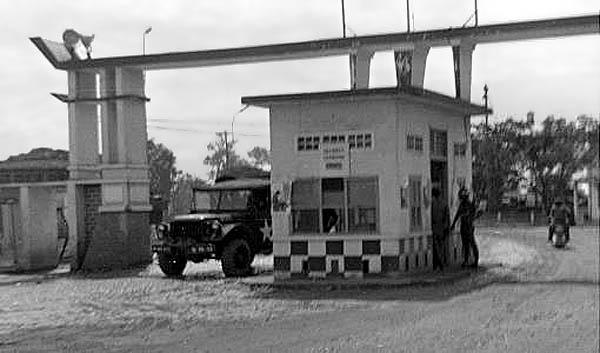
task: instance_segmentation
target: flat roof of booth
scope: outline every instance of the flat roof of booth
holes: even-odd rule
[[[386,87],[382,88],[358,89],[351,90],[329,91],[306,93],[294,93],[288,94],[256,96],[242,97],[242,103],[254,106],[265,107],[269,107],[280,104],[291,104],[309,101],[354,100],[359,99],[394,99],[406,101],[407,103],[422,104],[433,107],[450,110],[465,115],[479,115],[487,113],[492,113],[492,110],[463,100],[432,91],[416,87]]]

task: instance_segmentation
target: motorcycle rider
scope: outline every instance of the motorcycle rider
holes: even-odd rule
[[[570,225],[574,225],[572,221],[573,219],[570,209],[566,206],[561,197],[557,197],[554,202],[549,215],[550,224],[548,232],[548,242],[552,242],[552,238],[556,225],[561,225],[564,227],[565,235],[565,240],[567,244],[570,237],[570,233],[569,231]]]

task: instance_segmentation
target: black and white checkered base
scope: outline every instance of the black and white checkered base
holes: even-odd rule
[[[397,239],[355,239],[351,238],[340,240],[329,240],[325,238],[313,239],[291,239],[287,241],[274,241],[274,274],[275,280],[281,280],[293,278],[360,278],[372,275],[411,273],[431,271],[433,258],[432,249],[432,237],[423,235]],[[460,263],[461,258],[461,247],[457,235],[453,234],[449,240],[447,258],[450,264]]]

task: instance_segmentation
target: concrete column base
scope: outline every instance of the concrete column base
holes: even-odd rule
[[[97,215],[95,228],[90,240],[81,269],[85,271],[111,270],[151,264],[152,258],[150,243],[149,214],[144,212],[102,212]]]

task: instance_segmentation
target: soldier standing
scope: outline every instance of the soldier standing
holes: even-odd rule
[[[469,193],[465,188],[461,188],[458,195],[459,195],[460,203],[458,209],[451,226],[450,229],[453,230],[456,222],[460,219],[460,230],[463,252],[463,262],[461,266],[465,267],[469,265],[469,253],[473,253],[473,261],[470,266],[473,267],[478,267],[479,253],[474,234],[474,221],[479,215],[476,211],[475,206],[469,199]]]
[[[433,201],[431,207],[431,225],[433,241],[433,268],[435,271],[438,267],[441,272],[446,264],[446,254],[447,252],[446,247],[450,223],[448,207],[442,198],[440,198],[440,190],[437,188],[433,188],[432,193]]]

